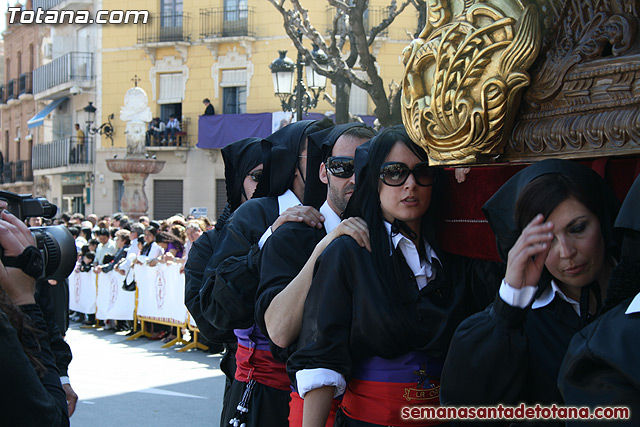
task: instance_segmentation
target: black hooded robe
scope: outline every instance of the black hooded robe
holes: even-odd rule
[[[220,368],[226,376],[223,404],[223,408],[229,407],[229,395],[236,368],[235,357],[236,345],[235,336],[232,331],[218,329],[203,316],[201,309],[200,292],[206,268],[217,244],[220,233],[232,212],[241,204],[241,197],[244,192],[243,186],[244,178],[248,173],[262,162],[261,138],[247,138],[228,145],[221,150],[225,168],[225,184],[227,192],[227,204],[216,222],[216,227],[212,230],[205,231],[192,246],[185,267],[185,303],[200,332],[205,338],[209,347],[216,346],[220,349],[220,343],[224,344],[225,351],[220,363]]]
[[[305,313],[296,352],[288,359],[287,368],[291,380],[295,383],[296,372],[303,369],[326,368],[342,374],[348,383],[356,369],[366,360],[372,357],[394,359],[411,352],[424,352],[436,365],[444,360],[453,331],[462,320],[489,304],[504,271],[501,265],[442,253],[438,257],[443,267],[429,284],[420,291],[415,278],[399,249],[393,252],[393,263],[397,266],[398,278],[406,278],[393,287],[383,282],[376,272],[371,253],[347,236],[340,236],[331,243],[317,260],[313,282],[305,303]],[[373,425],[344,418],[335,425]]]
[[[277,195],[283,194],[291,185],[298,160],[299,145],[312,121],[301,121],[281,129],[263,141],[263,176],[253,197],[235,211],[219,237],[219,242],[207,267],[203,284],[200,293],[200,305],[203,316],[217,328],[235,330],[241,344],[246,343],[250,348],[238,346],[236,377],[232,384],[229,397],[231,405],[223,409],[222,420],[224,425],[238,415],[234,402],[247,401],[248,412],[243,416],[243,422],[250,426],[281,426],[287,424],[289,393],[288,382],[275,380],[265,385],[258,373],[244,367],[257,363],[276,363],[269,352],[260,347],[259,340],[252,340],[258,331],[254,324],[255,293],[258,285],[259,273],[256,266],[259,251],[258,242],[264,233],[278,217],[280,213]],[[255,382],[249,392],[247,381],[255,372]],[[248,400],[243,398],[250,392]]]
[[[640,418],[640,365],[637,360],[640,353],[640,314],[637,310],[629,310],[632,299],[637,306],[639,298],[638,290],[640,286],[640,242],[638,238],[640,230],[640,178],[637,178],[626,197],[615,223],[616,228],[623,229],[625,233],[620,264],[614,269],[609,285],[606,305],[613,307],[601,317],[575,335],[571,341],[561,367],[558,379],[558,386],[567,404],[578,406],[588,406],[593,409],[598,406],[627,406],[631,412],[631,419],[617,422],[608,420],[606,425],[638,425]],[[590,421],[577,421],[568,425],[590,425]],[[616,303],[608,300],[616,297]],[[619,298],[623,300],[615,305]]]
[[[494,303],[485,310],[466,319],[455,332],[442,373],[441,401],[443,405],[502,405],[516,406],[522,403],[547,405],[564,403],[556,384],[559,368],[572,336],[586,324],[585,320],[580,318],[569,303],[556,296],[547,306],[535,309],[512,307],[496,295]],[[500,255],[504,258],[519,236],[515,227],[513,211],[521,189],[535,178],[548,173],[563,173],[574,177],[594,191],[599,191],[606,206],[604,220],[608,225],[602,224],[602,232],[607,243],[612,245],[612,226],[619,204],[602,179],[590,169],[570,161],[546,160],[523,170],[510,179],[482,208],[496,234]],[[550,275],[544,273],[538,285],[537,298],[550,284]],[[530,421],[526,425],[563,426],[565,421],[546,421]]]

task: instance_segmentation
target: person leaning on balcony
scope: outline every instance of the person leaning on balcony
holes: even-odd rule
[[[164,131],[164,138],[162,141],[163,144],[168,143],[173,143],[175,137],[177,133],[181,131],[180,124],[175,115],[171,114],[168,122]]]
[[[76,162],[79,163],[84,162],[85,142],[85,134],[78,123],[75,124],[76,134]]]
[[[208,98],[206,98],[203,100],[203,104],[204,104],[206,108],[205,109],[204,115],[215,115],[215,110],[213,106]]]

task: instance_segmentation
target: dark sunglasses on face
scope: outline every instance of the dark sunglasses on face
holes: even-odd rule
[[[336,156],[334,157],[329,157],[325,163],[326,168],[333,176],[344,179],[349,178],[354,174],[354,159],[350,157],[342,156]]]
[[[427,162],[418,163],[412,170],[406,164],[399,162],[386,162],[381,166],[380,173],[380,178],[386,185],[395,187],[402,186],[407,180],[409,175],[413,174],[415,182],[418,186],[427,187],[432,186],[435,181],[435,169],[431,168]]]
[[[259,182],[262,176],[263,172],[263,170],[261,169],[259,170],[258,170],[248,173],[247,176],[250,176],[254,182]]]

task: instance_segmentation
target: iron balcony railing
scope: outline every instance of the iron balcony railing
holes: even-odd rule
[[[250,36],[255,36],[254,18],[255,14],[255,8],[249,7],[234,8],[236,9],[219,8],[200,9],[200,38],[205,39],[225,37]]]
[[[0,163],[0,178],[3,184],[28,181],[33,181],[33,176],[31,164],[30,160],[19,160],[15,162]]]
[[[44,10],[48,10],[53,8],[67,0],[33,0],[33,10],[38,10],[36,9],[40,8]]]
[[[166,42],[172,42],[189,41],[191,37],[190,26],[190,18],[189,13],[181,13],[161,14],[150,14],[148,23],[144,25],[138,25],[137,43],[142,44]]]
[[[93,54],[89,52],[70,52],[55,59],[51,62],[47,64],[37,68],[33,72],[33,90],[36,94],[47,90],[62,84],[73,81],[83,81],[90,80],[94,77],[93,72]]]
[[[20,75],[19,79],[19,83],[18,85],[19,87],[18,92],[19,96],[21,95],[28,94],[32,94],[33,92],[32,78],[32,74],[33,73],[29,72],[28,73],[24,73]]]
[[[11,101],[9,100],[17,99],[16,86],[17,81],[14,79],[10,80],[9,80],[7,84],[5,89],[6,93],[6,101]]]
[[[33,170],[45,169],[75,165],[84,165],[93,164],[94,160],[94,142],[92,138],[85,137],[84,144],[75,137],[69,137],[42,144],[34,144],[32,154]]]

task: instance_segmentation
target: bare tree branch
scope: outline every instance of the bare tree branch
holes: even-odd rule
[[[369,49],[380,33],[387,29],[399,14],[412,4],[418,9],[426,0],[399,0],[391,0],[384,19],[367,33],[364,24],[364,15],[369,6],[369,0],[327,0],[327,4],[334,8],[335,12],[329,30],[329,35],[325,38],[310,22],[308,11],[302,7],[300,0],[268,0],[282,15],[286,34],[291,40],[296,50],[301,53],[306,65],[311,67],[320,74],[330,79],[336,87],[336,98],[333,104],[336,111],[336,121],[347,122],[349,114],[348,108],[351,85],[355,85],[368,92],[375,105],[375,113],[382,124],[386,126],[401,122],[397,104],[399,91],[397,85],[393,84],[387,88],[379,74],[376,59]],[[328,67],[321,68],[310,51],[299,38],[300,33],[328,54]],[[358,66],[365,73],[364,77],[353,69]]]
[[[399,14],[403,12],[406,7],[411,4],[411,0],[405,0],[403,4],[398,8],[396,8],[395,1],[388,8],[388,14],[386,18],[379,24],[371,29],[369,33],[368,40],[368,46],[372,45],[377,35],[389,27],[389,26],[395,19]]]

